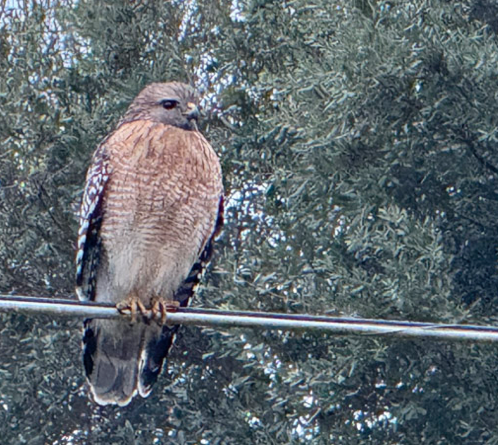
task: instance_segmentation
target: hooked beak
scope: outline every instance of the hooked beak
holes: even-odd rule
[[[187,109],[185,113],[184,112],[185,117],[189,120],[193,120],[197,121],[200,116],[200,112],[198,108],[194,103],[190,102],[187,105]]]

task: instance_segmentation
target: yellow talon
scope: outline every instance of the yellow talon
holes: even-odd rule
[[[166,300],[159,298],[157,298],[152,300],[151,318],[156,321],[160,325],[164,325],[166,322],[168,312],[175,312],[180,305],[179,302],[171,300]]]
[[[119,312],[126,315],[130,315],[132,324],[137,321],[137,313],[139,313],[144,317],[150,318],[150,311],[146,308],[141,300],[137,297],[131,297],[119,303],[115,306]]]

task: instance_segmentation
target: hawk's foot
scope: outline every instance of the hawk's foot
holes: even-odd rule
[[[129,297],[128,299],[121,302],[116,305],[117,310],[122,314],[129,315],[133,324],[137,321],[137,314],[140,313],[144,317],[150,318],[150,311],[146,308],[141,300],[137,297]]]
[[[161,326],[165,324],[167,317],[167,313],[176,311],[181,304],[177,301],[171,300],[167,300],[160,298],[155,298],[150,302],[152,303],[151,314],[151,319],[157,322]]]

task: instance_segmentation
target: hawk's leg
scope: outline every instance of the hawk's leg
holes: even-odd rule
[[[117,310],[122,314],[129,315],[131,318],[132,323],[135,323],[137,319],[137,314],[140,313],[144,317],[150,318],[150,312],[145,306],[141,300],[136,296],[130,296],[129,298],[121,302],[116,305]]]
[[[175,312],[180,305],[179,301],[170,300],[166,300],[160,297],[156,297],[152,299],[151,316],[152,320],[156,321],[161,326],[165,324],[168,312]]]

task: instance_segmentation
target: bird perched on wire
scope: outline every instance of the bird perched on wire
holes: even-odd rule
[[[199,115],[196,92],[185,83],[152,83],[138,94],[113,132],[105,138],[94,153],[88,173],[81,207],[76,259],[76,291],[79,299],[116,304],[123,312],[128,310],[132,315],[131,319],[114,320],[94,319],[85,321],[84,346],[84,365],[93,398],[98,404],[127,405],[137,393],[144,397],[148,396],[161,370],[164,359],[170,349],[177,328],[163,325],[167,310],[186,305],[200,279],[200,275],[211,254],[213,239],[221,227],[223,208],[223,188],[219,159],[211,146],[196,127]],[[133,322],[137,315],[151,318],[148,323]]]

